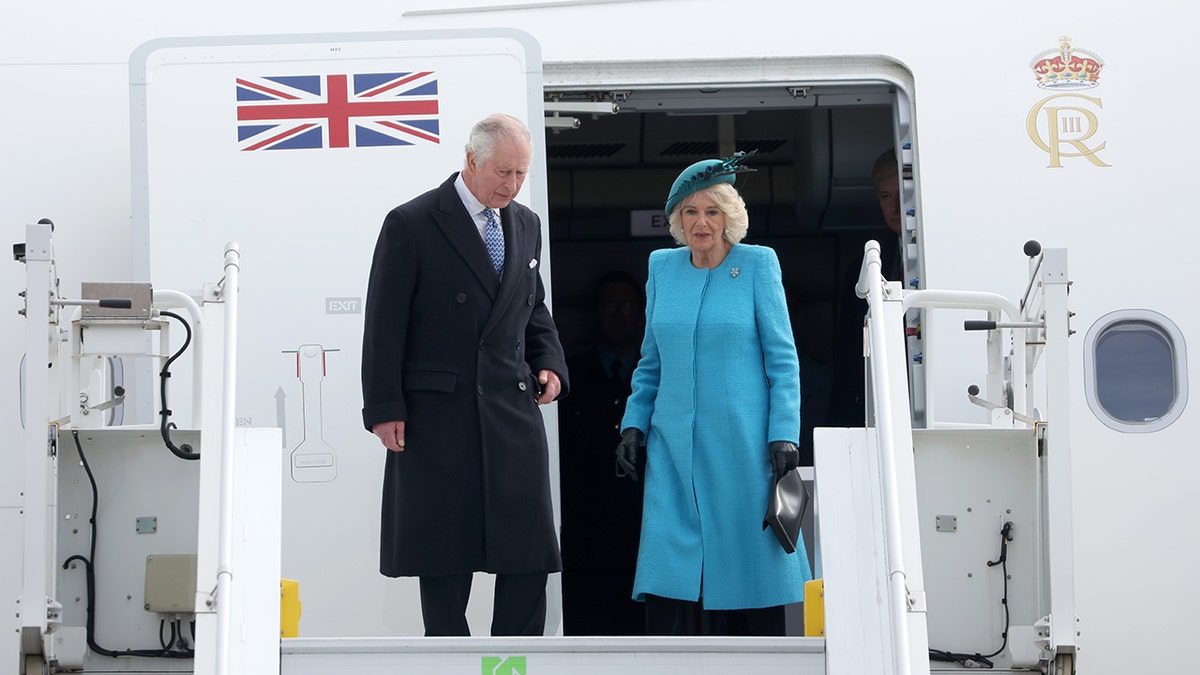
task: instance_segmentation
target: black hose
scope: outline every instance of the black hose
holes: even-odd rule
[[[198,460],[201,453],[194,452],[190,445],[175,446],[170,437],[169,430],[173,426],[169,421],[172,412],[167,405],[167,381],[171,376],[169,369],[172,363],[181,356],[191,343],[192,331],[187,321],[181,316],[169,311],[163,311],[159,314],[173,318],[181,322],[186,332],[184,343],[164,364],[160,374],[160,396],[162,408],[160,412],[161,419],[160,428],[161,435],[168,449],[179,458],[187,460]]]
[[[993,652],[986,655],[977,652],[972,654],[933,649],[929,649],[929,657],[930,661],[951,662],[956,662],[968,667],[991,669],[995,666],[990,659],[1000,654],[1006,649],[1010,623],[1010,615],[1008,601],[1007,546],[1008,542],[1012,541],[1012,533],[1013,523],[1009,521],[1004,524],[1000,532],[1001,540],[1001,551],[997,560],[987,562],[988,567],[1000,566],[1002,570],[1003,593],[1001,603],[1004,609],[1005,620],[1001,646]]]

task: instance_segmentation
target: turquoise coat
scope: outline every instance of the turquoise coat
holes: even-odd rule
[[[796,553],[786,555],[772,531],[762,527],[773,478],[767,443],[778,439],[798,443],[800,426],[800,389],[798,359],[788,315],[778,259],[771,248],[736,243],[720,266],[712,270],[694,268],[687,247],[655,251],[650,255],[647,289],[647,328],[621,429],[636,427],[647,434],[643,519],[633,597],[643,601],[645,594],[702,602],[705,609],[739,609],[775,606],[803,600],[803,583],[812,578],[804,543],[799,541]]]

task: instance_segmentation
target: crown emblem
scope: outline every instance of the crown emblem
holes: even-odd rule
[[[1041,88],[1064,91],[1085,89],[1097,86],[1100,72],[1104,65],[1103,61],[1095,54],[1085,50],[1075,49],[1071,45],[1069,36],[1060,37],[1060,43],[1057,49],[1048,50],[1034,57],[1030,65],[1038,80],[1037,85]]]

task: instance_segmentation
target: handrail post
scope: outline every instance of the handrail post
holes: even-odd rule
[[[56,578],[53,572],[55,552],[54,526],[57,515],[57,492],[51,477],[56,473],[56,459],[50,452],[57,440],[57,425],[50,423],[50,388],[45,365],[57,360],[50,347],[55,344],[57,312],[51,307],[53,264],[52,227],[46,223],[27,225],[23,262],[26,266],[25,316],[26,322],[24,465],[23,496],[22,506],[24,515],[22,586],[19,610],[22,654],[42,654],[50,661],[46,649],[53,646],[46,638],[51,629],[50,614],[55,604]]]
[[[1049,645],[1055,657],[1064,656],[1073,659],[1077,644],[1077,625],[1074,582],[1072,459],[1070,412],[1070,315],[1068,304],[1069,282],[1066,249],[1045,249],[1037,281],[1042,284],[1046,332],[1045,342],[1047,417],[1045,451],[1046,465],[1046,539],[1048,543],[1049,621]]]
[[[882,474],[888,573],[888,607],[891,618],[895,665],[898,675],[908,675],[912,670],[908,617],[909,601],[904,559],[894,440],[895,423],[893,417],[889,373],[889,359],[882,322],[884,315],[884,293],[879,244],[872,240],[864,245],[864,260],[856,290],[861,295],[865,295],[868,305],[868,334],[872,375],[871,382]]]
[[[230,603],[232,582],[233,500],[234,453],[233,448],[236,417],[237,321],[240,254],[236,243],[231,242],[226,245],[222,296],[224,303],[223,375],[220,466],[218,562],[215,607],[217,617],[215,671],[218,675],[228,675],[230,667],[230,645],[232,640]]]

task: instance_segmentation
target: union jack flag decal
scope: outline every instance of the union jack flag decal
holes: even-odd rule
[[[239,149],[243,151],[439,144],[438,83],[433,71],[400,73],[340,74],[237,78],[237,129]]]

